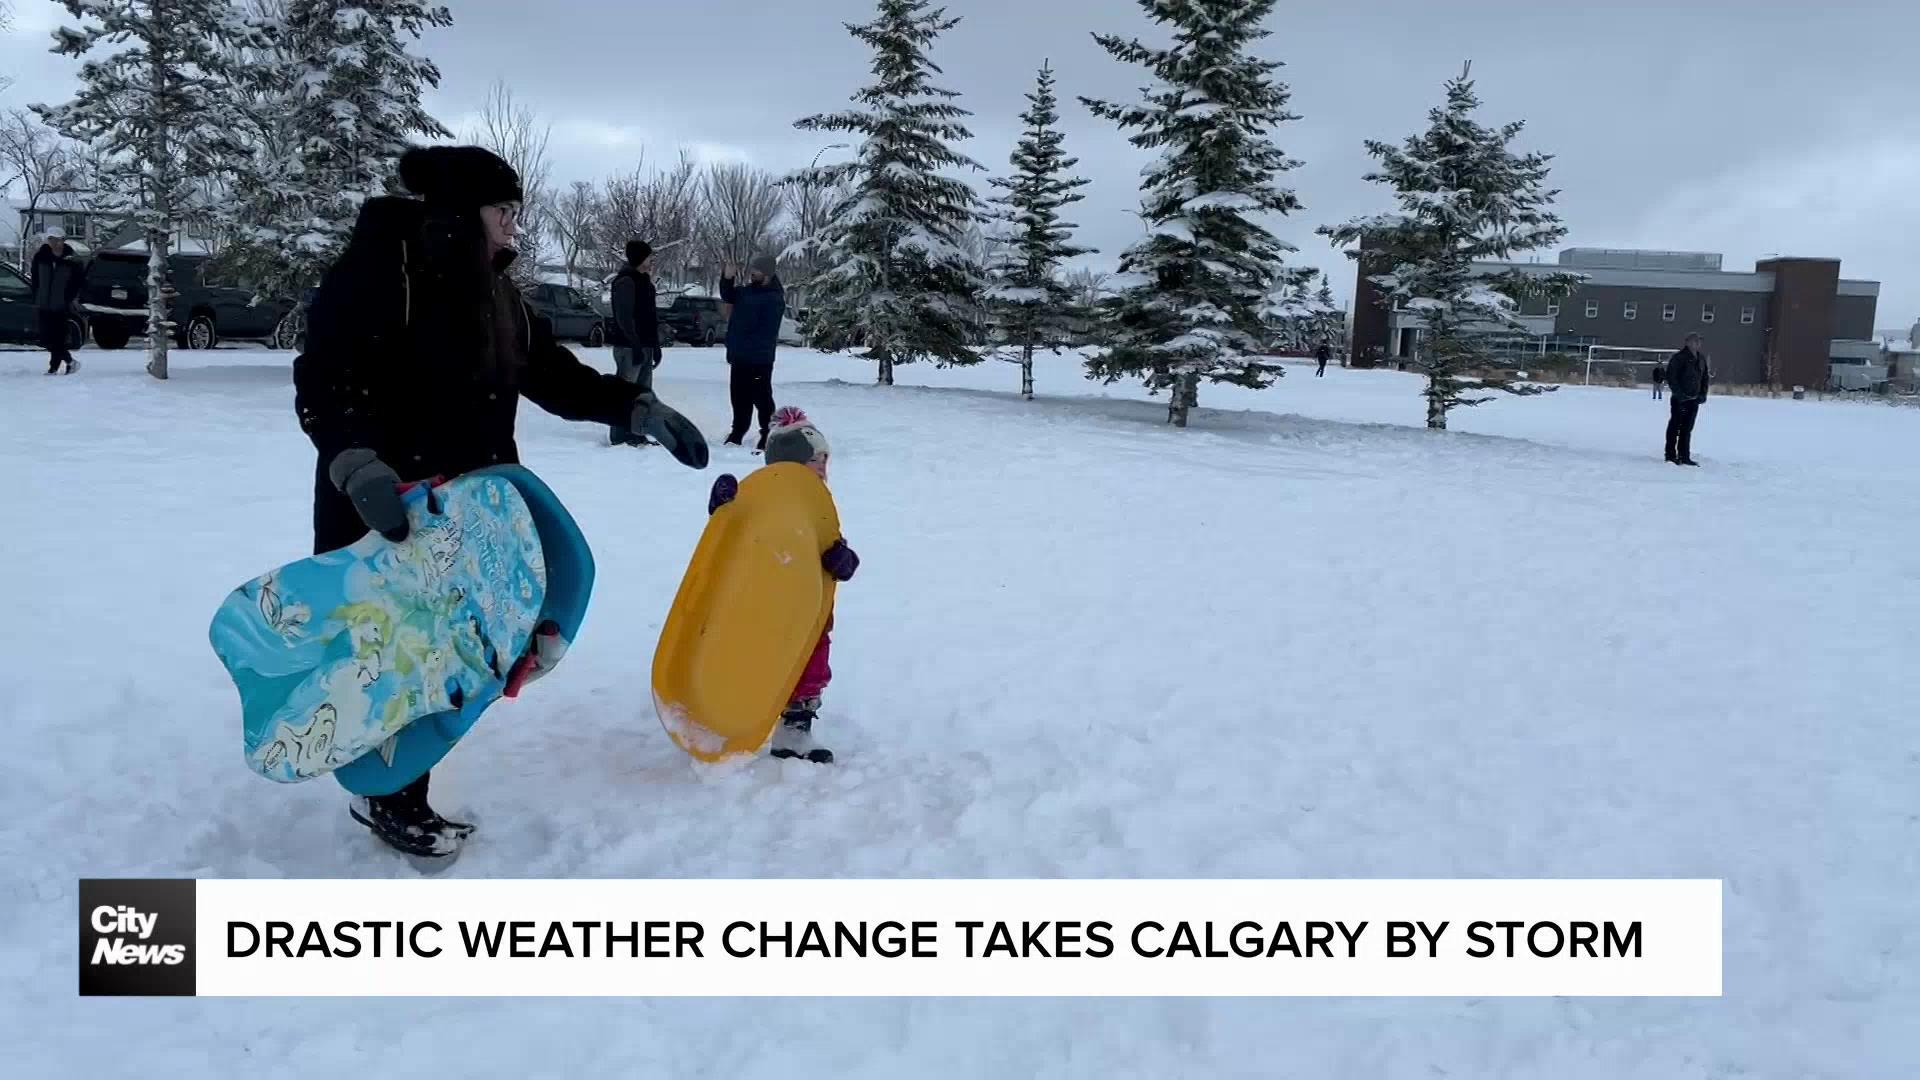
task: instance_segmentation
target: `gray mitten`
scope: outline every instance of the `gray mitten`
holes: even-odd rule
[[[370,449],[354,448],[340,452],[329,465],[328,474],[334,485],[351,499],[357,512],[367,527],[393,542],[403,542],[410,532],[404,502],[398,490],[400,479],[396,472],[382,461]]]
[[[672,408],[661,402],[650,392],[641,392],[633,405],[630,427],[634,431],[647,435],[663,446],[681,463],[696,469],[705,469],[709,459],[709,447],[705,436],[689,420]]]

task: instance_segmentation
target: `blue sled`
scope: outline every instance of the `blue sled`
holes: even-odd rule
[[[464,477],[497,476],[510,482],[524,498],[538,534],[547,572],[547,588],[539,620],[545,632],[557,629],[557,642],[551,634],[545,636],[546,667],[533,677],[544,674],[574,640],[584,620],[594,581],[595,567],[592,552],[575,521],[552,490],[530,471],[516,464],[476,470]],[[430,715],[412,721],[383,745],[332,771],[335,777],[350,793],[373,796],[392,794],[429,772],[475,724],[487,708],[508,692],[510,680],[491,680],[466,696],[459,709]]]

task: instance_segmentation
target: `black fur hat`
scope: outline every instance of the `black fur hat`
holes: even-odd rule
[[[401,156],[398,167],[400,179],[407,190],[432,204],[461,209],[473,209],[498,203],[522,201],[524,197],[519,176],[509,164],[494,153],[477,146],[429,146],[410,149]]]
[[[629,265],[637,267],[653,254],[653,249],[646,241],[639,239],[629,239],[625,245],[625,255]]]

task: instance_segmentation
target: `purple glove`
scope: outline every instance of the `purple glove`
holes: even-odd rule
[[[821,563],[826,572],[839,582],[847,582],[854,576],[859,564],[859,558],[843,539],[838,539],[822,554]]]
[[[719,508],[733,501],[738,493],[738,481],[732,474],[722,474],[715,481],[710,492],[708,512],[710,516]]]

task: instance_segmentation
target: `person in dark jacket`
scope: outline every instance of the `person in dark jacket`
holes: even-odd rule
[[[323,278],[310,310],[305,349],[293,362],[299,424],[316,448],[313,521],[315,553],[341,548],[372,530],[397,543],[410,529],[398,485],[520,460],[513,432],[520,397],[566,419],[626,425],[652,435],[689,467],[706,467],[706,440],[692,424],[634,384],[587,367],[554,341],[547,320],[532,314],[506,272],[512,262],[521,182],[506,162],[477,146],[410,149],[400,160],[400,179],[421,200],[379,196],[364,203],[347,248]],[[455,851],[472,827],[444,819],[426,804],[429,773],[393,795],[353,799],[351,814],[388,844],[411,855],[444,856]]]
[[[47,375],[58,374],[63,364],[68,375],[76,370],[77,364],[69,348],[69,325],[85,275],[85,266],[65,241],[63,232],[57,228],[47,230],[44,244],[35,252],[30,264],[30,276],[39,342],[51,354]]]
[[[756,450],[763,450],[775,408],[771,380],[785,300],[773,257],[763,255],[751,261],[748,284],[736,286],[737,267],[728,265],[719,285],[722,302],[731,305],[726,338],[733,420],[727,444],[741,445],[749,422],[758,411],[759,440]]]
[[[1683,345],[1666,364],[1666,383],[1670,393],[1670,418],[1666,433],[1665,460],[1679,465],[1697,466],[1690,453],[1691,436],[1700,406],[1707,397],[1711,373],[1700,334],[1694,333],[1687,336]]]
[[[653,370],[661,361],[658,332],[656,290],[651,275],[653,252],[650,245],[639,239],[630,239],[625,246],[626,264],[612,282],[613,331],[610,336],[618,375],[650,392]],[[618,423],[609,427],[609,444],[647,445],[647,438]]]
[[[1660,400],[1663,395],[1663,389],[1666,379],[1666,367],[1658,363],[1653,369],[1651,374],[1652,388],[1652,395],[1654,400]]]
[[[1327,364],[1331,357],[1330,347],[1323,341],[1318,347],[1315,354],[1317,363],[1316,377],[1323,377]]]

